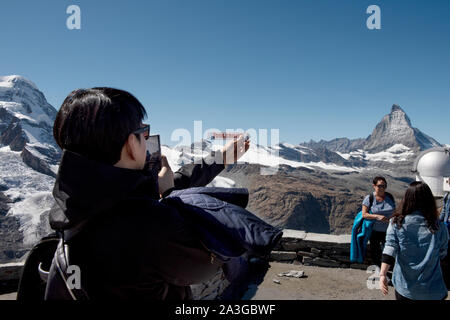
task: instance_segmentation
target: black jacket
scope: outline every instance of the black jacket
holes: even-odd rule
[[[81,283],[91,299],[190,299],[192,294],[188,285],[206,280],[216,272],[221,263],[216,260],[211,261],[211,255],[202,245],[194,233],[192,228],[175,209],[159,202],[157,177],[146,171],[117,168],[92,161],[70,151],[64,151],[53,191],[58,207],[53,209],[50,214],[50,225],[55,230],[64,231],[84,221],[89,221],[78,235],[69,240],[70,254],[70,264],[79,266],[81,270]],[[210,181],[223,169],[223,165],[208,165],[204,164],[188,167],[175,174],[176,178],[176,189]],[[51,292],[47,292],[47,299],[58,299]],[[192,173],[192,181],[188,178]]]
[[[185,219],[191,221],[204,246],[224,261],[228,261],[229,258],[237,258],[245,254],[252,256],[267,257],[282,237],[282,230],[267,223],[246,209],[249,197],[248,190],[243,188],[197,187],[172,192],[160,201],[176,208]]]

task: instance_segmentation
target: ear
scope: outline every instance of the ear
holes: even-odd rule
[[[125,150],[128,157],[132,160],[136,160],[137,158],[138,153],[139,149],[139,142],[135,135],[134,134],[130,134],[128,137],[128,138],[125,145]]]

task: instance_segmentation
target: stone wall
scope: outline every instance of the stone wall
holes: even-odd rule
[[[351,235],[335,235],[311,233],[296,230],[284,229],[282,239],[271,254],[271,260],[276,261],[316,266],[329,267],[366,269],[372,262],[370,256],[370,244],[368,245],[367,256],[363,264],[352,263],[349,259],[350,253]]]
[[[22,272],[23,266],[23,262],[18,263],[14,263],[2,264],[0,266],[0,294],[13,292],[17,291],[17,289],[19,282],[20,276]]]

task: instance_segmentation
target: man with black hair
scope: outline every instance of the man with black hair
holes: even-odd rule
[[[98,88],[74,90],[64,101],[56,117],[53,131],[56,142],[64,150],[53,192],[57,205],[50,213],[50,226],[68,238],[67,242],[70,248],[70,264],[78,266],[81,271],[81,283],[85,294],[91,299],[192,299],[192,294],[189,285],[207,280],[222,264],[215,260],[196,237],[189,224],[175,209],[157,201],[171,190],[207,184],[224,168],[224,164],[205,161],[197,165],[189,165],[174,174],[163,156],[160,171],[144,170],[146,158],[145,140],[149,135],[151,126],[141,123],[147,113],[141,103],[129,93],[120,89]],[[46,300],[69,298],[54,288],[58,281],[54,258],[47,285]],[[236,140],[223,148],[224,158],[227,152],[236,152]],[[247,142],[237,158],[249,148]]]

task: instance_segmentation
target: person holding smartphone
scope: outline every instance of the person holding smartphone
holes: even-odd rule
[[[205,249],[191,228],[176,209],[160,202],[160,198],[170,189],[204,184],[215,176],[223,166],[204,163],[190,166],[174,174],[170,168],[166,158],[162,155],[160,171],[144,170],[147,158],[146,141],[150,133],[150,125],[142,122],[146,114],[143,105],[128,92],[111,88],[100,87],[89,89],[78,89],[69,94],[63,103],[55,119],[53,131],[55,140],[63,152],[53,192],[57,205],[50,211],[50,226],[63,236],[82,225],[81,231],[67,241],[70,251],[69,264],[79,266],[82,287],[89,299],[104,300],[140,300],[145,299],[184,300],[193,298],[189,285],[207,280],[221,267],[222,263],[211,258],[211,254]],[[46,300],[65,299],[58,284],[54,258],[47,284]],[[230,153],[235,144],[227,146],[224,151]]]

